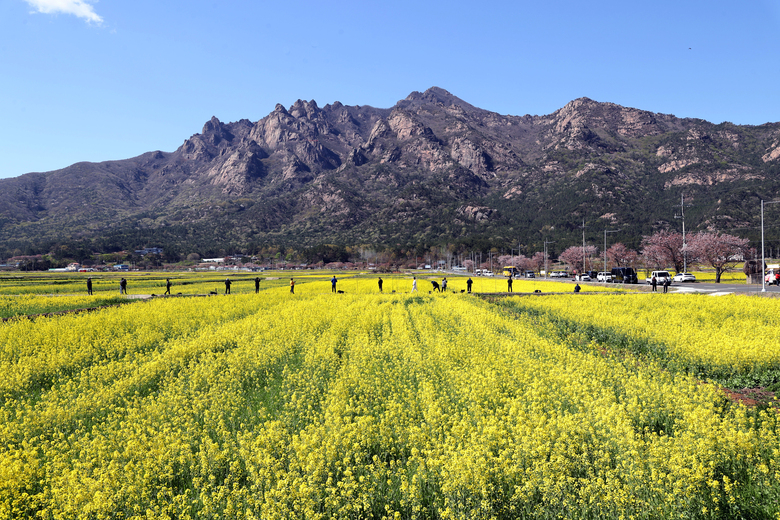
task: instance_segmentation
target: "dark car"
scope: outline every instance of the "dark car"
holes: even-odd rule
[[[629,267],[612,267],[612,281],[615,283],[639,283],[639,279],[637,278],[636,273],[633,268]]]
[[[625,283],[638,284],[638,278],[636,273],[634,269],[629,267],[619,267],[611,269],[612,277],[614,283]]]

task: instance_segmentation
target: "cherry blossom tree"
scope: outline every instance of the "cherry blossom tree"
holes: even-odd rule
[[[720,283],[721,274],[730,270],[750,254],[749,240],[718,232],[712,233],[700,232],[689,239],[687,246],[691,254],[697,258],[699,262],[715,269],[716,278],[715,282]]]
[[[565,250],[559,255],[559,259],[568,265],[573,270],[571,271],[581,272],[586,269],[583,266],[583,246],[571,246]],[[595,257],[598,253],[598,249],[594,246],[585,246],[585,254],[588,265],[586,266],[589,270],[592,266],[590,264],[590,258]]]
[[[606,250],[607,257],[614,267],[631,267],[635,266],[638,260],[639,256],[637,252],[628,248],[623,243],[616,243]]]
[[[514,266],[520,269],[524,269],[525,263],[528,259],[523,255],[516,255],[512,256],[508,255],[502,255],[497,258],[499,266]]]
[[[528,268],[537,272],[537,273],[541,271],[545,264],[545,256],[544,252],[536,252],[532,257],[528,259]]]
[[[664,230],[656,233],[650,236],[644,236],[642,242],[642,256],[644,256],[646,267],[664,268],[672,264],[677,273],[682,272],[684,264],[683,247],[683,241],[682,234],[677,232]]]

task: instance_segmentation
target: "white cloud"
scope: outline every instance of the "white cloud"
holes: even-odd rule
[[[24,0],[29,4],[35,8],[38,12],[47,14],[62,13],[71,14],[85,19],[86,21],[100,24],[103,20],[100,16],[96,14],[91,4],[88,3],[83,0]]]

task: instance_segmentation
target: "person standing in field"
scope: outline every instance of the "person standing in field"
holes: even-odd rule
[[[169,295],[171,294],[170,290],[172,285],[171,281],[167,277],[166,282],[166,290],[164,294],[165,295]]]
[[[657,292],[657,280],[655,275],[653,275],[651,281],[652,292]]]
[[[417,276],[413,277],[412,291],[410,292],[417,292],[417,282],[416,277]]]
[[[470,293],[472,292],[472,286],[473,282],[471,278],[469,277],[466,283],[467,283],[467,292]]]
[[[670,284],[670,279],[668,276],[664,279],[663,284],[663,292],[666,293],[668,292],[668,288]]]
[[[381,277],[378,280],[378,286],[380,294],[382,291],[383,293],[383,281]]]
[[[230,294],[230,292],[231,282],[229,278],[226,278],[225,283],[225,295]]]
[[[513,280],[511,276],[509,276],[507,280],[508,288],[508,292],[513,292]]]
[[[121,278],[120,283],[120,294],[124,294],[127,295],[127,282],[125,278]]]
[[[293,295],[294,293],[294,289],[295,283],[293,278],[290,278],[290,291]]]
[[[261,278],[257,277],[255,279],[255,293],[258,294],[259,292],[260,283],[260,279]]]
[[[337,284],[337,279],[335,275],[334,275],[331,280],[332,288],[332,292],[335,293],[337,292],[336,286]]]
[[[88,277],[87,282],[86,281],[87,287],[88,295],[93,295],[92,282],[92,281],[91,277]]]
[[[447,282],[448,284],[446,277],[444,277],[442,281],[441,290],[441,292],[446,292],[447,286]]]

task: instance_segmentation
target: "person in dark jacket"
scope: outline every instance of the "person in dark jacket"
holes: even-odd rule
[[[582,288],[578,285],[580,284],[576,284],[574,290],[575,293],[579,293],[581,289]]]
[[[670,284],[670,279],[668,276],[664,279],[663,284],[663,292],[666,293],[668,292],[668,288]]]
[[[87,287],[88,295],[92,295],[93,293],[92,285],[92,281],[91,277],[88,277],[87,282],[86,281]]]
[[[433,289],[433,291],[441,292],[440,289],[439,283],[435,281],[431,281]]]
[[[331,280],[332,288],[332,292],[335,293],[337,292],[337,279],[335,275],[334,275]]]
[[[466,283],[467,283],[467,292],[470,293],[471,293],[472,289],[473,280],[469,277]]]
[[[257,277],[255,279],[255,292],[256,294],[259,293],[260,283],[260,279],[261,278]]]
[[[381,277],[378,280],[378,286],[380,294],[382,291],[383,293],[383,281]]]
[[[508,292],[513,292],[512,285],[513,287],[513,280],[511,276],[509,276],[507,280],[508,288]]]
[[[120,294],[124,294],[127,295],[127,281],[125,278],[121,278],[120,283]]]
[[[657,279],[655,275],[653,275],[651,281],[652,292],[657,292]]]
[[[172,285],[172,282],[169,280],[171,279],[166,279],[166,290],[164,294],[165,295],[169,295],[171,294],[170,290]]]
[[[230,290],[231,284],[231,280],[228,278],[226,278],[225,283],[225,293],[226,295],[231,293]]]

